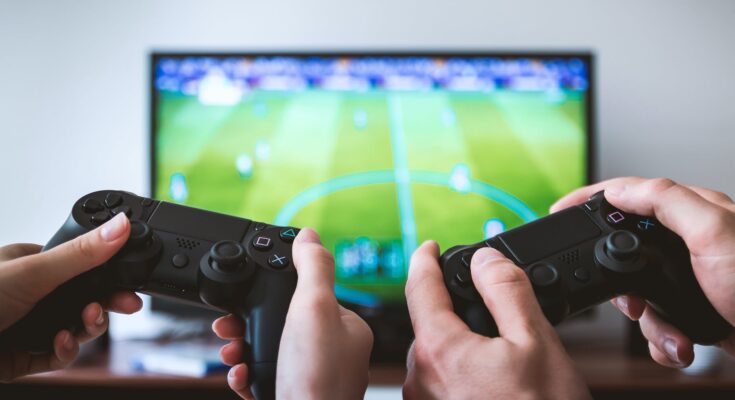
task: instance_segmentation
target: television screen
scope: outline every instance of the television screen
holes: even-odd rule
[[[588,182],[591,163],[591,56],[587,54],[560,55],[508,54],[180,54],[156,53],[152,59],[152,196],[161,199],[274,224],[314,228],[336,258],[336,294],[343,303],[372,311],[404,304],[404,289],[410,255],[421,242],[434,238],[444,250],[452,245],[472,243],[547,214],[549,206],[562,195]]]

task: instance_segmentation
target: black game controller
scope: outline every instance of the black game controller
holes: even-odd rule
[[[469,269],[471,257],[477,249],[487,246],[497,249],[526,272],[545,315],[552,324],[557,324],[565,318],[621,294],[634,293],[644,297],[661,316],[678,328],[696,343],[713,344],[729,336],[734,328],[721,317],[705,297],[694,276],[689,251],[681,238],[652,218],[624,213],[610,205],[600,191],[583,204],[566,209],[472,245],[451,247],[441,257],[444,279],[450,293],[455,311],[473,331],[488,336],[498,336],[497,327],[474,286]]]
[[[131,234],[124,248],[108,262],[65,283],[41,301],[29,314],[0,334],[0,351],[52,352],[54,335],[61,329],[82,330],[81,312],[87,304],[101,300],[116,290],[136,291],[242,316],[247,323],[246,337],[249,344],[245,356],[256,397],[260,399],[275,398],[275,374],[279,344],[290,301],[296,286],[297,276],[291,260],[291,243],[299,231],[294,228],[273,226],[244,219],[141,197],[121,191],[98,191],[82,197],[73,205],[71,216],[43,249],[47,250],[96,228],[116,214],[125,213],[131,221]]]

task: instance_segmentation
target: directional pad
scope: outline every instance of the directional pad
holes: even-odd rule
[[[99,225],[109,220],[110,218],[110,214],[106,211],[99,211],[94,214],[91,218],[91,222],[97,225]]]
[[[467,287],[471,285],[472,283],[472,278],[470,272],[467,270],[461,270],[455,275],[454,279],[457,284],[461,287]]]
[[[93,198],[87,198],[82,205],[83,210],[87,213],[95,213],[103,210],[104,208],[101,202]]]
[[[112,192],[107,195],[105,199],[105,205],[109,208],[113,208],[117,206],[121,203],[122,203],[122,197],[117,193]]]
[[[131,217],[132,211],[130,207],[125,205],[122,205],[111,210],[112,214],[116,215],[120,213],[124,213],[127,217]]]

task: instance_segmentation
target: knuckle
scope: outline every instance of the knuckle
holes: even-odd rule
[[[446,355],[444,341],[432,335],[425,335],[416,338],[414,349],[414,361],[417,366],[422,367],[441,364]]]
[[[306,301],[302,302],[302,306],[308,309],[312,310],[316,312],[320,315],[326,310],[337,310],[337,304],[336,299],[333,294],[324,291],[318,290],[313,292],[308,295]]]
[[[712,193],[713,197],[714,197],[722,202],[728,203],[732,203],[733,201],[731,197],[725,193],[720,191],[717,191],[713,190]]]
[[[698,229],[695,236],[704,244],[712,244],[721,243],[723,238],[735,236],[735,213],[727,209],[719,207],[715,207],[709,215],[709,218],[701,224],[701,229]]]
[[[661,177],[649,180],[649,184],[651,191],[656,192],[662,192],[667,191],[678,186],[676,182],[669,178]]]
[[[494,260],[486,263],[479,271],[481,280],[484,285],[497,285],[523,283],[528,279],[524,271],[520,268],[506,260]]]

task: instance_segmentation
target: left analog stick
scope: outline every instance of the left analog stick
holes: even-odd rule
[[[153,236],[153,232],[149,226],[145,222],[138,220],[132,220],[131,223],[131,228],[130,233],[127,244],[132,247],[137,248],[144,247],[151,243],[151,240]]]

